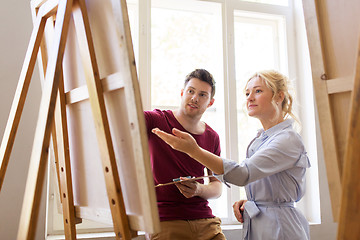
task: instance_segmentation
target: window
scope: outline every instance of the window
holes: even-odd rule
[[[296,100],[299,106],[296,110],[303,125],[302,134],[312,165],[307,178],[312,183],[307,186],[307,193],[298,206],[302,209],[309,221],[320,223],[320,207],[317,168],[317,157],[313,102],[312,94],[311,73],[310,78],[302,71],[307,67],[302,67],[299,61],[308,61],[307,56],[306,36],[297,43],[295,37],[295,6],[302,15],[302,8],[297,1],[280,0],[140,0],[127,1],[134,50],[142,97],[145,110],[160,109],[176,109],[180,103],[180,92],[186,75],[196,68],[204,68],[214,75],[216,82],[215,104],[203,115],[203,120],[219,133],[221,142],[222,156],[241,162],[244,158],[246,147],[260,126],[257,120],[248,118],[243,104],[245,100],[243,92],[245,81],[257,70],[273,68],[288,75],[297,93]],[[222,197],[210,201],[214,214],[220,217],[224,225],[238,224],[232,212],[232,203],[245,197],[244,189],[234,186],[228,189],[224,184]],[[296,25],[297,33],[305,36],[304,23]],[[309,89],[306,95],[301,89]],[[305,103],[308,110],[304,109]],[[61,219],[57,224],[62,224]]]
[[[180,102],[180,92],[185,76],[195,68],[205,68],[214,75],[217,88],[214,105],[204,113],[203,119],[219,133],[221,141],[222,156],[239,161],[244,159],[246,147],[255,134],[256,130],[260,127],[258,121],[247,117],[244,107],[243,87],[249,75],[260,69],[274,68],[288,75],[293,81],[294,88],[298,87],[297,81],[296,64],[297,58],[295,49],[293,5],[288,0],[280,1],[272,0],[253,1],[227,0],[152,0],[150,5],[147,1],[140,0],[139,4],[148,4],[147,20],[142,27],[148,31],[139,38],[141,48],[141,42],[151,47],[143,56],[146,61],[140,59],[139,72],[140,86],[147,89],[142,91],[144,102],[144,109],[151,110],[155,108],[166,109],[176,109]],[[231,207],[234,201],[246,197],[243,188],[233,187],[229,189],[224,185],[222,196],[218,199],[210,201],[214,214],[222,218],[223,224],[238,224],[233,216]],[[301,103],[301,98],[296,100]],[[315,139],[314,132],[312,136]]]

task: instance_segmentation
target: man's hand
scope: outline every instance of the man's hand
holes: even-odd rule
[[[186,180],[175,184],[181,193],[187,198],[196,197],[194,196],[199,196],[201,191],[201,184],[194,180],[189,179],[185,177],[180,177],[180,180]]]

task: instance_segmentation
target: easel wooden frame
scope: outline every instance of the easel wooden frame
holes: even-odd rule
[[[62,73],[61,66],[67,31],[71,11],[72,1],[63,1],[59,4],[55,1],[48,1],[39,11],[34,26],[17,88],[5,132],[1,147],[2,165],[1,175],[3,179],[10,156],[11,151],[28,89],[34,68],[37,53],[42,39],[47,18],[57,13],[57,22],[55,26],[57,38],[54,40],[52,54],[49,61],[44,84],[44,90],[40,105],[40,111],[34,141],[43,144],[34,144],[30,162],[29,172],[26,186],[20,222],[20,226],[18,234],[18,239],[32,239],[34,238],[38,215],[41,193],[44,180],[45,170],[50,133],[51,125],[55,106],[56,92],[59,87],[60,77]],[[66,220],[71,226],[76,226],[71,220],[75,218],[70,218]],[[70,230],[74,237],[74,227]]]
[[[108,122],[103,93],[103,88],[99,75],[85,2],[85,0],[40,0],[32,2],[34,26],[12,107],[1,146],[0,189],[3,181],[27,92],[36,60],[36,56],[40,48],[39,61],[44,73],[43,94],[41,99],[39,116],[35,134],[34,143],[30,164],[18,235],[18,239],[33,239],[35,234],[42,187],[43,185],[51,133],[53,138],[55,156],[57,156],[57,167],[64,218],[64,226],[66,239],[76,239],[75,225],[78,220],[75,216],[75,211],[72,192],[71,174],[69,156],[65,104],[66,98],[64,90],[62,71],[62,65],[70,17],[72,13],[75,22],[78,38],[81,43],[81,51],[86,77],[88,93],[96,129],[97,137],[99,144],[108,197],[116,239],[130,239],[137,234],[131,229],[125,207]],[[53,41],[47,60],[46,44],[44,42],[44,33],[47,21],[56,15]],[[126,2],[122,0],[118,7],[122,12],[124,19],[126,41],[131,43],[129,24],[127,19]],[[141,218],[141,215],[136,226],[144,227],[149,217]],[[141,102],[139,96],[135,96],[129,101],[132,103]],[[159,229],[158,223],[150,223],[152,228]],[[128,55],[130,62],[135,65],[133,55]],[[131,67],[131,74],[136,76],[136,69]],[[155,194],[147,193],[150,197],[155,198]],[[138,86],[133,84],[134,89],[139,91]],[[142,109],[136,108],[138,114]]]
[[[303,3],[305,22],[309,47],[312,72],[312,76],[319,121],[321,122],[320,127],[324,156],[326,167],[331,201],[333,216],[334,220],[337,220],[339,214],[341,195],[341,170],[339,166],[339,162],[335,139],[335,134],[332,120],[328,88],[328,84],[335,80],[329,80],[326,74],[323,52],[321,44],[321,36],[320,36],[318,19],[317,8],[315,0],[303,0]]]
[[[359,103],[360,95],[360,43],[359,18],[356,11],[360,5],[357,1],[344,2],[333,0],[328,1],[312,0],[303,0],[304,14],[309,46],[313,81],[319,119],[331,200],[334,221],[339,223],[337,239],[360,239],[360,231],[358,224],[360,217],[360,208],[358,203],[360,199],[359,176],[360,168],[360,143],[359,139],[360,129],[359,121],[360,117],[360,107]],[[354,26],[347,26],[354,23]]]
[[[343,191],[341,201],[341,210],[339,216],[339,223],[337,239],[350,239],[355,240],[360,238],[360,230],[357,222],[360,220],[360,209],[359,205],[360,197],[360,190],[359,186],[360,176],[359,174],[360,170],[360,142],[359,138],[360,130],[360,56],[360,37],[358,46],[354,86],[352,94],[350,110],[350,116],[347,134],[346,150],[345,152],[342,185]]]

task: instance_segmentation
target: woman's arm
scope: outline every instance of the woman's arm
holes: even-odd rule
[[[172,132],[174,135],[169,134],[158,129],[159,128],[155,128],[151,131],[162,139],[174,149],[185,153],[205,166],[211,170],[216,174],[223,174],[224,172],[223,163],[222,159],[218,156],[210,152],[203,149],[198,145],[193,137],[189,134],[181,131],[175,128],[173,128]]]

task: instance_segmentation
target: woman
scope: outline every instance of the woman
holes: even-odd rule
[[[244,223],[244,239],[253,240],[289,240],[301,240],[310,239],[308,222],[302,214],[294,207],[294,203],[301,199],[305,191],[305,173],[310,164],[301,138],[292,128],[293,121],[290,117],[295,118],[292,112],[292,98],[288,90],[288,79],[283,75],[273,70],[257,72],[248,80],[245,90],[247,105],[248,115],[260,119],[263,129],[259,130],[257,135],[248,146],[246,159],[240,164],[230,160],[223,159],[200,148],[189,134],[173,129],[174,136],[154,128],[153,132],[175,149],[184,152],[213,171],[223,182],[245,187],[248,200],[241,200],[234,204],[234,214],[239,221]]]

